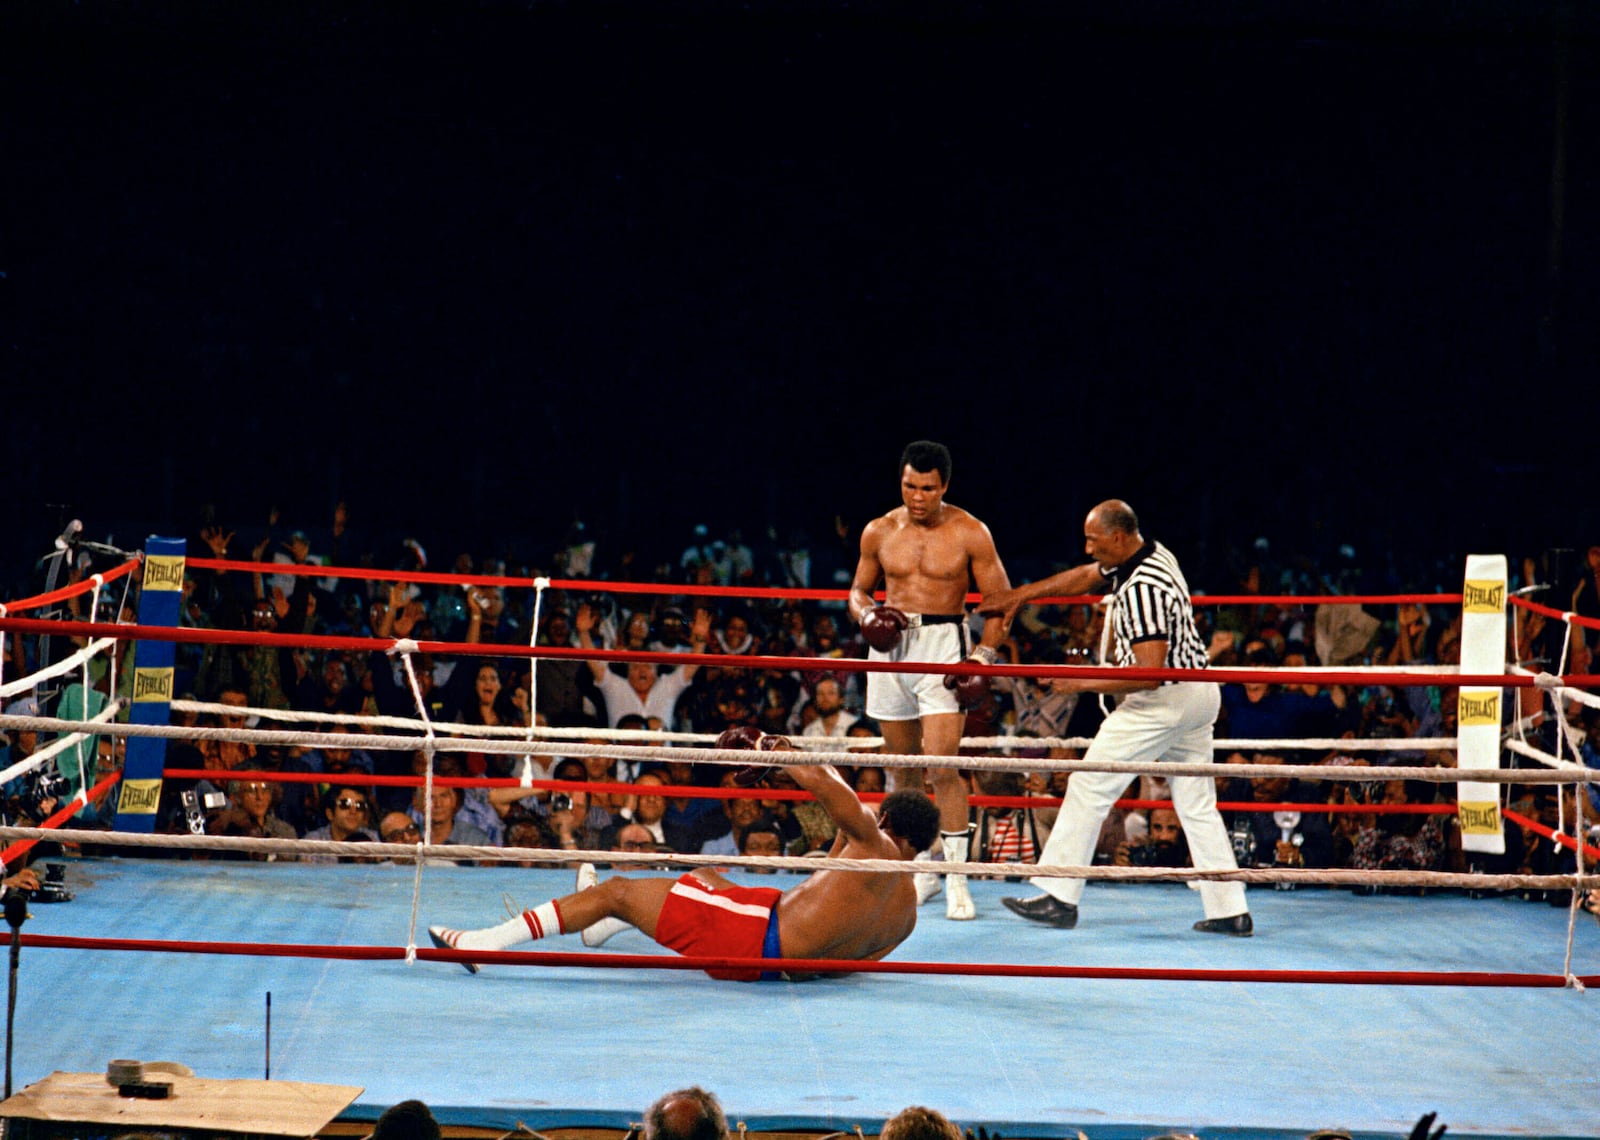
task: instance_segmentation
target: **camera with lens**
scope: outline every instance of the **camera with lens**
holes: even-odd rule
[[[1148,867],[1164,865],[1159,862],[1162,852],[1157,848],[1161,845],[1153,843],[1142,843],[1134,845],[1130,845],[1127,851],[1128,865],[1139,867]]]
[[[54,800],[57,806],[72,794],[72,781],[61,773],[53,763],[45,763],[33,773],[22,797],[22,812],[30,818],[37,820],[49,814],[45,805]]]
[[[1377,804],[1382,802],[1384,791],[1384,784],[1380,781],[1357,781],[1350,784],[1350,793],[1353,800],[1357,803],[1369,805]]]
[[[196,790],[191,789],[182,792],[180,797],[188,829],[193,835],[205,834],[206,812],[219,810],[227,805],[227,797],[220,792],[213,791],[202,794]]]
[[[74,893],[66,888],[64,876],[65,865],[60,863],[47,863],[40,887],[31,892],[31,901],[38,903],[57,903],[73,901]]]
[[[1228,831],[1228,838],[1234,854],[1236,863],[1241,867],[1253,866],[1256,847],[1256,838],[1252,825],[1244,813],[1240,813]]]
[[[572,799],[567,793],[557,792],[552,795],[551,802],[551,812],[558,812],[570,810],[572,806]]]

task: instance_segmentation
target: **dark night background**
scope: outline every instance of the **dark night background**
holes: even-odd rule
[[[444,561],[458,548],[541,561],[578,515],[609,545],[675,553],[693,523],[827,534],[836,511],[855,524],[897,502],[895,459],[908,438],[939,437],[955,450],[953,499],[988,521],[1015,576],[1076,553],[1085,509],[1118,494],[1214,588],[1225,585],[1226,550],[1269,534],[1277,549],[1442,562],[1447,586],[1468,549],[1518,554],[1600,540],[1593,499],[1600,251],[1600,17],[1581,4],[921,3],[181,3],[28,0],[0,11],[3,172],[3,561],[13,583],[71,515],[131,546],[151,531],[192,534],[205,501],[244,536],[278,502],[289,525],[318,526],[341,497],[373,540],[415,533]]]

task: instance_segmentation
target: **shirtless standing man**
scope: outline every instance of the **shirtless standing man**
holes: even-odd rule
[[[903,505],[868,523],[861,536],[860,555],[848,605],[871,649],[870,660],[954,663],[967,659],[993,666],[1007,624],[997,617],[986,620],[979,646],[968,647],[965,602],[970,580],[984,597],[1009,590],[1009,581],[987,527],[970,513],[943,500],[950,481],[951,457],[944,445],[921,439],[908,445],[901,456],[900,486]],[[978,703],[989,685],[983,677],[889,672],[869,673],[866,714],[879,722],[890,753],[957,756],[967,708]],[[966,862],[969,848],[968,790],[955,768],[933,768],[932,779],[940,817],[943,852],[947,861]],[[947,918],[962,920],[976,917],[965,876],[947,875]],[[927,776],[923,768],[891,769],[892,787],[920,790]],[[919,877],[918,890],[923,902],[939,889],[937,876]],[[881,580],[886,588],[886,604],[875,605],[872,594]]]
[[[669,949],[688,956],[881,960],[915,929],[917,898],[911,875],[891,872],[820,871],[790,890],[735,885],[713,869],[699,868],[676,879],[612,877],[601,883],[592,865],[584,864],[578,871],[578,891],[528,911],[496,927],[465,931],[429,927],[434,945],[466,950],[506,950],[526,941],[582,931],[586,945],[598,945],[630,924]],[[811,792],[839,827],[830,857],[909,860],[932,844],[939,827],[937,810],[921,791],[886,796],[876,819],[833,767],[797,765],[787,769],[802,788]],[[751,728],[724,733],[725,739],[747,733],[735,747],[788,750],[794,746],[784,737],[762,737]],[[713,978],[754,982],[778,975],[753,969],[707,970]],[[462,963],[472,973],[478,966]]]

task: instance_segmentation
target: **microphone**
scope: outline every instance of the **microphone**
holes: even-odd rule
[[[76,537],[83,530],[83,525],[80,519],[72,519],[59,537],[55,539],[54,546],[57,551],[66,551],[73,543]]]
[[[19,930],[28,916],[27,906],[29,899],[29,892],[14,887],[5,889],[3,898],[4,914],[7,924],[15,931]]]

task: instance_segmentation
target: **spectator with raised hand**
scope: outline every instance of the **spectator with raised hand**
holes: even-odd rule
[[[1414,603],[1401,603],[1398,608],[1395,640],[1384,657],[1383,664],[1390,667],[1431,663],[1430,648],[1427,643],[1430,620],[1425,606]]]
[[[615,727],[624,716],[634,713],[670,726],[674,721],[677,702],[700,669],[696,664],[668,668],[662,673],[654,664],[635,662],[626,664],[625,676],[619,676],[603,661],[588,661],[588,666],[606,706],[609,726]],[[592,650],[596,648],[593,635],[598,620],[593,607],[586,603],[578,607],[573,623],[581,648]],[[692,652],[705,652],[710,633],[710,616],[708,611],[699,609],[690,632]]]
[[[375,706],[382,716],[417,718],[417,705],[400,660],[381,650],[375,650],[369,655],[368,664]],[[376,618],[373,634],[379,640],[401,640],[411,638],[425,615],[425,608],[420,601],[410,595],[410,589],[405,583],[395,582],[388,587],[386,603],[373,606]],[[436,690],[433,657],[429,654],[415,654],[413,665],[420,693],[432,719],[441,719],[445,709],[445,694]]]

